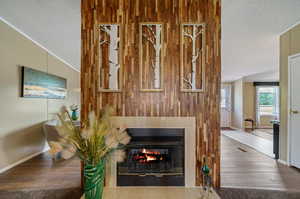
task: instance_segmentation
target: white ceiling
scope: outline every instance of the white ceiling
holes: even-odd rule
[[[264,72],[251,75],[245,77],[242,79],[246,82],[272,82],[279,81],[279,71],[266,71],[268,72]]]
[[[247,76],[251,76],[262,73],[278,74],[279,62],[279,34],[300,20],[300,0],[222,0],[222,81],[232,81]],[[80,68],[80,0],[0,0],[0,16],[14,26],[69,64],[78,69]]]
[[[80,69],[80,45],[81,41],[80,34],[81,25],[80,4],[80,0],[0,0],[0,16],[8,22],[20,30],[34,40],[75,68]]]
[[[279,35],[289,27],[300,21],[300,0],[222,0],[222,81],[232,81],[250,75],[270,72],[276,75],[275,71],[279,71]]]

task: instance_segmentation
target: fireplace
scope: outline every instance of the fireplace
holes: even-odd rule
[[[117,164],[117,186],[185,186],[185,158],[184,160],[185,149],[184,128],[130,128],[126,130],[132,138],[130,143],[126,147],[126,153],[127,155],[125,161]]]
[[[171,173],[156,172],[154,176],[154,171],[152,170],[152,174],[143,172],[139,173],[128,168],[127,162],[129,153],[126,159],[122,164],[118,164],[114,158],[108,159],[105,171],[106,172],[105,183],[106,187],[114,188],[118,186],[129,186],[129,184],[136,184],[136,186],[146,184],[145,186],[159,186],[158,183],[152,183],[154,181],[159,181],[161,186],[167,185],[170,186],[180,179],[180,183],[176,183],[176,186],[194,187],[196,184],[196,145],[196,121],[194,117],[129,117],[113,117],[116,126],[127,126],[129,131],[133,136],[132,143],[135,144],[133,141],[142,142],[142,139],[149,140],[149,134],[153,133],[153,137],[150,141],[155,142],[158,140],[153,138],[160,138],[158,141],[165,139],[172,141],[181,140],[180,147],[184,145],[181,151],[181,158],[184,162],[183,166],[184,170],[180,173],[175,174],[174,169]],[[144,149],[168,149],[168,154],[173,153],[172,148],[172,144],[168,145],[168,143],[152,146],[152,148],[144,141],[142,145],[137,145],[140,150]],[[154,133],[154,129],[163,130],[158,133]],[[129,145],[126,150],[128,151],[134,145]],[[144,129],[150,129],[146,134]],[[133,179],[136,183],[129,183]],[[159,153],[167,153],[162,150]],[[152,182],[147,184],[145,182],[145,181]],[[124,172],[124,168],[129,170]],[[168,135],[163,136],[164,132]],[[138,135],[140,132],[142,135]],[[135,169],[133,166],[131,169]],[[141,180],[144,183],[140,183]],[[169,172],[172,170],[168,169]],[[175,133],[176,131],[180,133]],[[161,182],[165,181],[165,183]]]

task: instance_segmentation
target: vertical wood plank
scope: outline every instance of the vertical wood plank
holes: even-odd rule
[[[202,179],[200,170],[204,157],[207,157],[209,165],[212,169],[214,187],[220,187],[220,115],[219,104],[220,100],[221,56],[221,0],[125,0],[82,0],[81,12],[82,20],[81,35],[82,39],[81,60],[81,117],[83,121],[87,118],[89,111],[94,110],[98,111],[106,105],[111,105],[116,110],[116,114],[120,116],[196,116],[197,135],[196,144],[196,158],[197,162],[196,179],[197,185],[201,185]],[[206,40],[205,53],[205,76],[204,80],[205,92],[201,93],[180,93],[180,27],[181,23],[206,23],[206,29],[205,36]],[[163,78],[165,91],[157,93],[150,93],[140,92],[139,85],[140,78],[139,63],[139,26],[140,22],[158,22],[164,24],[164,47],[163,51],[164,74]],[[98,29],[100,23],[116,23],[121,24],[123,29],[122,46],[123,55],[121,55],[123,65],[122,82],[122,93],[98,93],[99,81],[99,33]]]

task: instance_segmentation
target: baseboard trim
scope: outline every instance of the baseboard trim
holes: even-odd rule
[[[271,126],[258,126],[257,129],[273,129],[273,127]]]
[[[277,161],[282,164],[288,166],[290,166],[288,162],[280,159],[277,160]]]
[[[241,190],[245,191],[250,190],[258,190],[273,191],[287,191],[287,189],[283,188],[277,188],[271,187],[273,188],[267,187],[263,187],[259,186],[261,187],[249,186],[221,186],[221,189],[230,189]]]
[[[241,130],[241,129],[231,126],[230,127],[231,129],[236,130]]]
[[[31,159],[49,150],[49,148],[47,147],[45,147],[44,150],[37,152],[26,157],[16,162],[1,169],[0,170],[0,174],[5,172],[18,165]]]

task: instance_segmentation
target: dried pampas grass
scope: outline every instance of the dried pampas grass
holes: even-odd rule
[[[81,159],[87,163],[95,165],[103,158],[107,157],[109,155],[113,152],[118,161],[122,161],[124,159],[125,153],[124,151],[118,150],[130,142],[130,137],[125,130],[125,128],[120,128],[116,127],[112,121],[111,116],[113,112],[109,106],[100,111],[99,117],[96,116],[95,112],[90,112],[88,117],[88,121],[85,122],[82,129],[74,125],[68,112],[64,109],[58,116],[61,124],[56,128],[61,138],[59,142],[50,142],[50,148],[51,146],[50,152],[53,156],[59,152],[62,152],[62,157],[66,159],[73,157],[74,155],[78,155]]]

